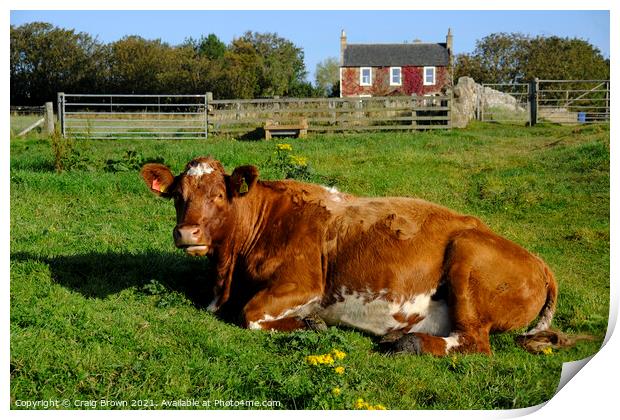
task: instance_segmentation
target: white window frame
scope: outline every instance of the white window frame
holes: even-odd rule
[[[372,86],[372,67],[360,67],[360,86]],[[368,83],[364,83],[363,80],[363,74],[366,69],[370,70],[369,71],[369,81]]]
[[[401,67],[390,67],[390,86],[402,86],[402,71]],[[394,80],[394,70],[398,70],[399,78],[399,83],[394,83],[393,78]]]
[[[435,85],[436,83],[436,67],[432,66],[425,66],[423,69],[423,85],[429,86],[430,85]],[[427,82],[426,74],[428,69],[432,69],[432,82]]]

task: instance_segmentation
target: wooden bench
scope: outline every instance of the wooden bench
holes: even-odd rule
[[[308,128],[308,123],[306,118],[302,118],[298,124],[288,124],[284,125],[272,120],[267,120],[264,127],[265,135],[265,140],[270,140],[274,136],[298,137],[301,138],[306,137]]]

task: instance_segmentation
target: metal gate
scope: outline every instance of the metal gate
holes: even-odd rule
[[[481,121],[523,124],[530,123],[530,91],[529,84],[525,83],[510,83],[490,84],[484,83],[481,88],[478,97],[478,107],[479,118]]]
[[[608,122],[610,118],[610,80],[536,80],[537,122],[574,123],[595,123]]]
[[[145,139],[149,138],[166,139],[191,139],[206,138],[208,134],[207,116],[208,102],[208,95],[141,95],[75,94],[58,93],[58,112],[61,131],[63,135],[79,139]]]
[[[477,94],[477,114],[479,120],[484,121],[515,123],[525,123],[532,125],[542,122],[548,122],[566,124],[601,123],[610,121],[610,80],[543,80],[535,79],[528,83],[492,84],[482,84]]]

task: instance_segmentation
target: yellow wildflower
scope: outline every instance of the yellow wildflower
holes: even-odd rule
[[[280,150],[292,151],[292,146],[289,144],[277,144],[276,147],[279,151]]]
[[[340,374],[340,375],[344,373],[345,369],[344,367],[340,366],[334,368],[335,373]]]
[[[345,358],[346,357],[346,353],[338,350],[337,349],[333,349],[332,351],[333,357],[337,360],[341,360]]]
[[[544,354],[547,355],[551,355],[553,353],[553,349],[551,347],[547,347],[542,350],[543,355]]]
[[[300,156],[294,155],[290,155],[291,163],[292,163],[299,166],[306,166],[307,164],[307,158]]]
[[[333,357],[329,354],[324,354],[322,355],[310,355],[306,357],[306,361],[311,365],[328,364],[330,365],[334,363],[334,361]]]
[[[332,389],[332,394],[336,396],[340,395],[341,393],[341,389],[337,387],[336,387]]]
[[[354,408],[358,409],[375,410],[386,410],[386,407],[380,404],[372,405],[364,401],[364,400],[360,398],[358,399],[357,399],[354,405]]]

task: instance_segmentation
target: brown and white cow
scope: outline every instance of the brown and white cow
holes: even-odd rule
[[[462,215],[441,206],[416,198],[363,198],[341,193],[334,189],[291,180],[277,181],[258,180],[258,169],[253,166],[240,166],[227,176],[222,165],[209,156],[190,160],[182,174],[175,177],[167,166],[147,163],[140,172],[152,193],[174,200],[178,220],[173,232],[175,245],[191,255],[210,255],[216,264],[215,297],[208,308],[216,312],[230,299],[232,286],[254,291],[242,310],[244,325],[252,329],[291,330],[306,327],[305,317],[317,316],[329,325],[346,325],[379,336],[398,336],[393,346],[394,350],[443,355],[456,351],[490,353],[489,333],[523,328],[540,315],[540,319],[526,338],[536,339],[537,333],[548,333],[556,303],[557,285],[552,273],[544,262],[518,245],[497,235],[475,217]]]

